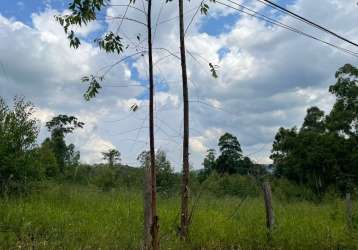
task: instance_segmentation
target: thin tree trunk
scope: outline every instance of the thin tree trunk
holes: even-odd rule
[[[269,182],[264,182],[262,185],[262,190],[263,190],[265,206],[266,214],[266,225],[270,232],[272,231],[275,221],[273,208],[272,203],[272,199],[271,188]]]
[[[150,150],[150,159],[151,181],[151,207],[152,223],[151,230],[152,244],[152,249],[155,250],[159,249],[159,231],[157,211],[156,207],[157,203],[156,198],[156,177],[155,156],[154,133],[154,85],[153,64],[152,41],[151,13],[152,7],[152,0],[148,0],[147,15],[148,42],[149,78],[149,128]]]
[[[180,233],[182,238],[187,238],[188,234],[189,218],[189,113],[188,90],[188,86],[186,65],[185,38],[184,26],[183,7],[183,0],[179,0],[179,19],[180,41],[180,48],[181,62],[182,74],[183,96],[183,124],[184,122],[183,129],[184,127],[183,136],[183,174],[182,179],[181,202],[181,222]]]
[[[351,195],[350,193],[346,193],[346,213],[347,225],[348,229],[352,229],[352,221],[353,217],[352,210],[352,204]]]
[[[151,245],[152,239],[151,235],[152,217],[151,195],[151,170],[149,162],[148,161],[145,165],[144,172],[144,249],[146,250],[151,249]]]

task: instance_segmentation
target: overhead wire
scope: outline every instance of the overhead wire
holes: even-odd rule
[[[358,53],[345,48],[343,48],[337,45],[330,42],[325,41],[319,38],[309,34],[296,28],[290,26],[274,19],[258,12],[247,7],[241,4],[239,4],[230,0],[226,0],[226,1],[236,5],[242,8],[243,9],[240,9],[229,4],[223,2],[219,0],[217,0],[216,3],[222,5],[240,12],[245,14],[262,20],[273,25],[280,27],[284,29],[289,30],[300,35],[302,35],[335,48],[353,56],[358,58]]]
[[[311,26],[317,28],[322,31],[324,31],[324,32],[334,36],[339,39],[357,47],[358,47],[358,44],[332,31],[327,28],[312,21],[285,8],[269,0],[256,0],[279,11],[290,16]]]

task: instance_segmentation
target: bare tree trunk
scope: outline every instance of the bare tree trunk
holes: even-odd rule
[[[149,128],[150,150],[150,160],[151,182],[151,207],[152,223],[151,230],[152,244],[152,249],[155,250],[159,249],[159,231],[157,211],[156,204],[157,206],[156,195],[156,177],[155,156],[154,133],[154,86],[153,63],[152,40],[151,12],[152,10],[152,0],[148,0],[147,15],[147,21],[148,41],[149,79]]]
[[[352,204],[351,195],[350,193],[346,193],[346,213],[347,225],[348,229],[352,229],[352,221],[353,217],[352,210]]]
[[[144,172],[144,249],[146,250],[151,249],[151,245],[152,239],[151,235],[152,217],[151,195],[151,171],[150,164],[146,162]]]
[[[186,65],[186,60],[185,37],[184,27],[183,6],[183,0],[179,0],[179,19],[180,41],[180,48],[181,62],[182,74],[183,96],[183,124],[184,122],[183,129],[184,127],[183,136],[183,174],[182,179],[181,202],[181,222],[180,233],[182,238],[187,238],[188,234],[189,218],[189,113],[188,90],[187,72]]]
[[[273,208],[272,203],[272,199],[271,188],[269,182],[268,183],[267,181],[262,184],[262,188],[264,196],[265,207],[266,211],[266,225],[270,232],[272,231],[275,221]]]

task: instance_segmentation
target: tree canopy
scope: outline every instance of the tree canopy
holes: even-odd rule
[[[317,107],[312,107],[308,109],[301,128],[299,131],[295,128],[290,129],[280,128],[274,140],[271,158],[274,162],[276,175],[282,176],[301,184],[308,184],[316,193],[322,194],[331,184],[344,191],[351,188],[353,183],[357,184],[358,178],[358,169],[356,164],[358,157],[358,142],[357,138],[358,110],[358,69],[351,65],[347,64],[338,70],[336,74],[336,84],[329,86],[329,91],[336,96],[336,101],[332,109],[329,114],[325,116],[324,112]]]

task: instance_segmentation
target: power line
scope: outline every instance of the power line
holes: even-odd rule
[[[228,1],[242,8],[242,9],[240,9],[226,3],[220,1],[216,1],[216,3],[220,4],[227,7],[243,13],[250,16],[263,20],[271,24],[291,31],[315,40],[322,43],[335,48],[353,56],[358,58],[358,53],[352,51],[348,49],[344,48],[341,47],[332,43],[328,42],[309,34],[298,29],[285,24],[272,18],[266,16],[258,12],[240,4],[234,2],[230,0],[226,0]],[[251,14],[243,9],[249,10],[248,11],[252,12]]]
[[[289,15],[294,18],[310,25],[319,29],[336,37],[348,43],[357,47],[358,47],[358,44],[349,40],[346,38],[314,22],[295,13],[273,2],[269,0],[256,0],[267,5],[284,13]]]

